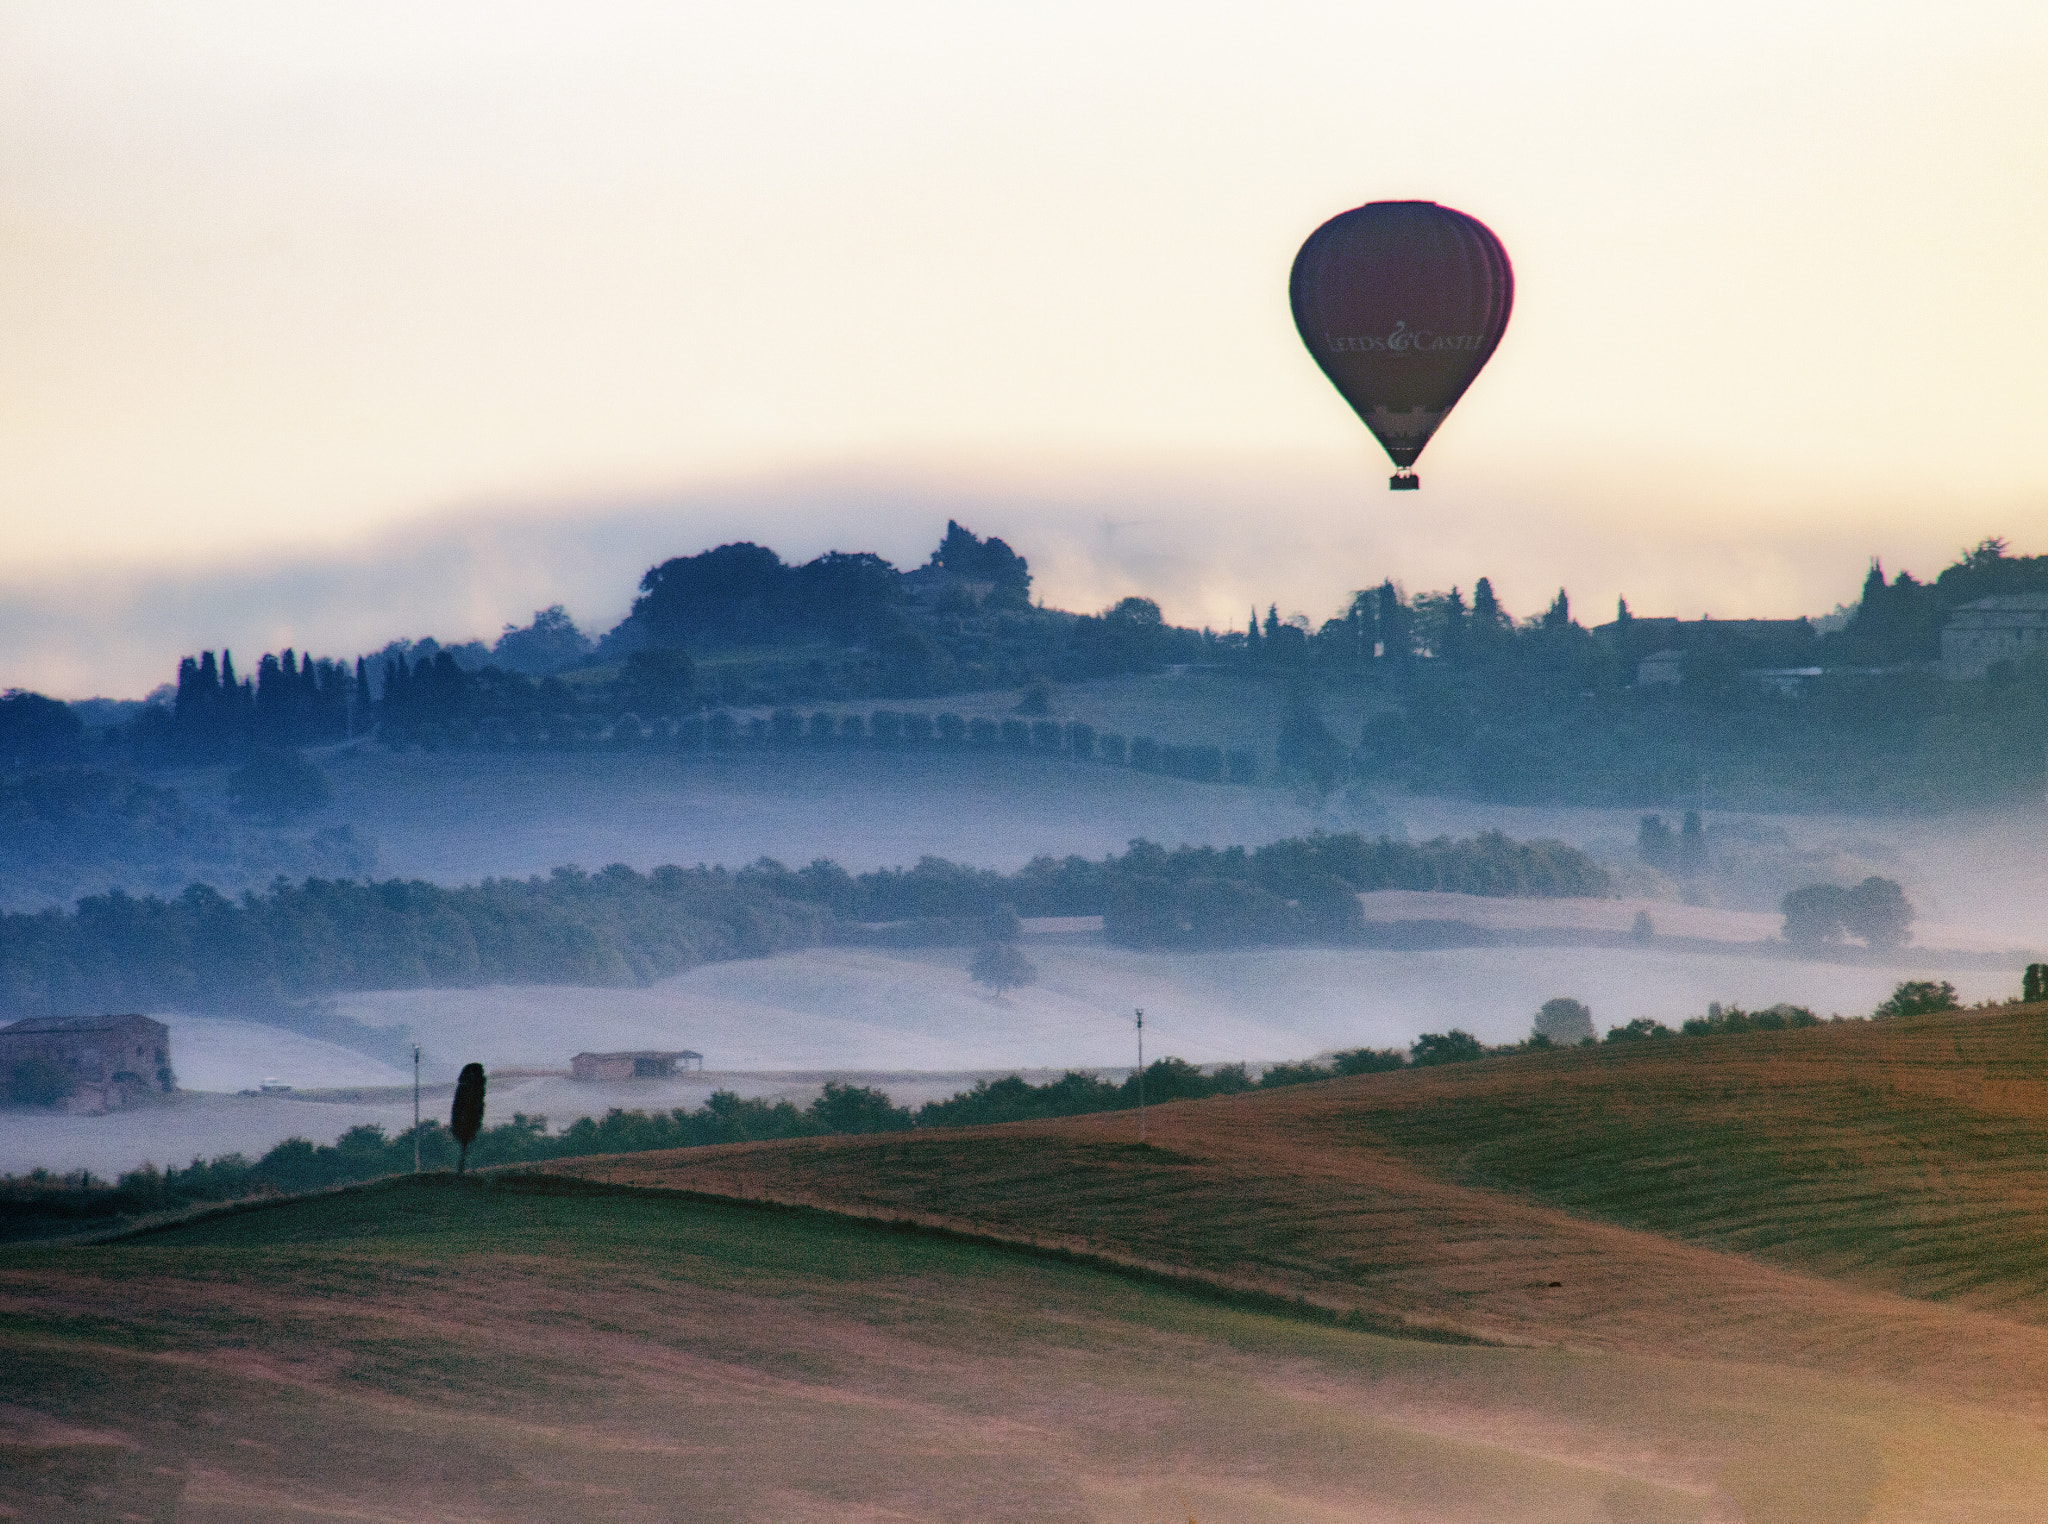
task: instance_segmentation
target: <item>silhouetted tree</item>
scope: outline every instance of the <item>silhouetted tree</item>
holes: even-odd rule
[[[470,1062],[460,1071],[451,1109],[450,1131],[460,1146],[456,1172],[461,1175],[466,1169],[467,1154],[482,1126],[485,1110],[486,1074],[481,1063]]]

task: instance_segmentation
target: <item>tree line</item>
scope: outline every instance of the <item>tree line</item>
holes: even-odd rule
[[[1604,893],[1606,873],[1574,848],[1489,834],[1468,841],[1374,842],[1353,834],[1290,839],[1254,849],[1166,848],[1140,841],[1101,860],[1041,857],[1011,875],[926,857],[914,866],[853,875],[825,858],[797,870],[766,859],[743,869],[659,867],[646,875],[618,864],[593,874],[567,867],[525,880],[497,879],[454,889],[404,879],[374,882],[312,878],[231,899],[200,883],[169,899],[112,892],[82,898],[74,909],[0,915],[0,1015],[60,1015],[82,1010],[259,1007],[352,991],[523,983],[607,986],[643,984],[709,961],[762,956],[858,935],[861,923],[927,920],[971,927],[959,940],[983,941],[988,917],[1103,915],[1109,937],[1126,945],[1238,945],[1249,941],[1344,940],[1356,921],[1333,913],[1333,897],[1378,888],[1442,889],[1490,896]],[[1211,907],[1255,905],[1256,918],[1220,915]]]

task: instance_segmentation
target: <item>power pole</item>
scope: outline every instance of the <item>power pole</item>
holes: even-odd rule
[[[420,1046],[414,1043],[414,1124],[413,1128],[414,1158],[414,1174],[421,1173],[420,1144]]]
[[[1135,1011],[1136,1021],[1138,1072],[1138,1141],[1142,1146],[1145,1141],[1145,1069],[1143,1055],[1143,1012],[1141,1007]]]

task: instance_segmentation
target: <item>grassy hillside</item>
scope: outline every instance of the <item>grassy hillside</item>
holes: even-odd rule
[[[1926,1517],[1929,1500],[1971,1519],[2025,1519],[2048,1482],[2033,1423],[1812,1374],[1619,1355],[1414,1343],[1262,1313],[1073,1266],[851,1223],[687,1200],[544,1191],[439,1177],[294,1204],[97,1247],[0,1253],[0,1354],[9,1375],[0,1420],[0,1506],[21,1519],[714,1520],[1492,1521],[1853,1521]]]
[[[1837,1024],[1801,1032],[1652,1042],[1343,1080],[1286,1091],[1155,1108],[1143,1148],[1130,1115],[886,1140],[848,1140],[600,1161],[579,1168],[593,1178],[773,1195],[978,1224],[990,1232],[1070,1241],[1310,1297],[1330,1306],[1499,1338],[1770,1363],[1781,1359],[1993,1401],[2041,1404],[2047,1391],[2048,1073],[2041,1064],[2048,1013],[2037,1007],[1885,1024]]]

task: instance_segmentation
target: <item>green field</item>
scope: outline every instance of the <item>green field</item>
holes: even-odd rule
[[[1240,1308],[1074,1266],[827,1217],[536,1183],[424,1178],[212,1220],[99,1247],[15,1249],[0,1257],[0,1503],[19,1519],[852,1519],[1792,1521],[1919,1517],[2026,1518],[2048,1482],[2034,1424],[1803,1373],[1636,1357],[1405,1342]]]

